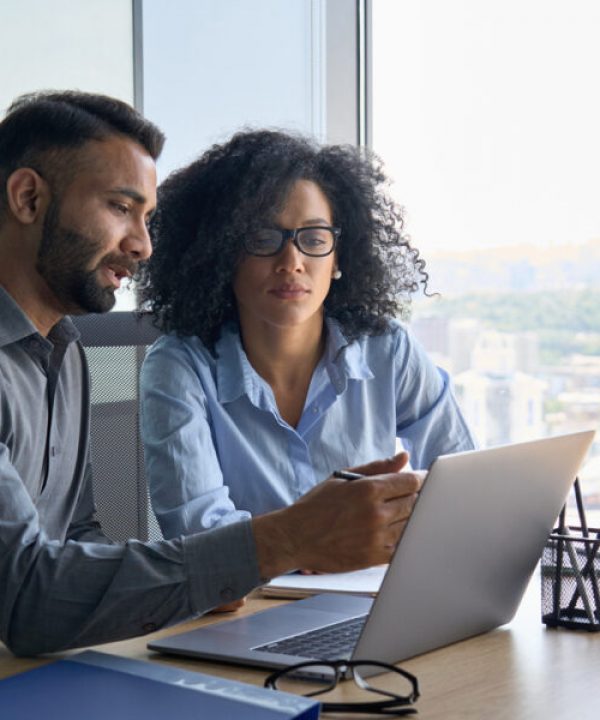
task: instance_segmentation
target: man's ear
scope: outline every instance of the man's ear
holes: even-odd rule
[[[33,224],[44,214],[50,199],[50,194],[48,184],[36,171],[31,168],[24,167],[16,170],[9,176],[6,185],[7,200],[10,210],[17,220],[23,224]]]

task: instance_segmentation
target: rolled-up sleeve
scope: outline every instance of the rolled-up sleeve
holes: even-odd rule
[[[68,540],[64,543],[48,539],[40,527],[36,509],[10,459],[7,446],[0,444],[0,639],[17,655],[32,655],[122,639],[146,633],[204,612],[226,601],[241,597],[260,584],[255,547],[250,522],[241,522],[198,535],[167,541],[144,543],[132,540],[124,544],[114,544]]]

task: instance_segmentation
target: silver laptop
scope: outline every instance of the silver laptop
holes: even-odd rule
[[[417,502],[376,599],[338,594],[323,594],[270,609],[251,615],[152,641],[147,647],[161,652],[220,661],[274,668],[308,660],[339,659],[367,659],[394,663],[489,630],[512,619],[580,465],[592,441],[593,430],[545,439],[440,457],[432,464]]]

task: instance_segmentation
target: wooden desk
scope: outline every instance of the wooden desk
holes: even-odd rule
[[[513,622],[497,630],[427,654],[401,664],[418,676],[422,695],[417,704],[420,720],[597,720],[600,716],[600,633],[547,630],[540,622],[539,579],[536,575]],[[264,671],[197,661],[170,658],[149,652],[145,647],[149,637],[158,637],[202,624],[221,621],[223,617],[213,615],[183,626],[162,631],[147,637],[99,646],[95,649],[124,656],[168,664],[261,685],[266,675]],[[48,660],[13,658],[0,643],[0,677],[5,677],[44,663]],[[242,613],[250,613],[278,602],[258,599],[250,599]],[[354,691],[354,683],[345,682],[335,691],[336,697],[350,699]]]

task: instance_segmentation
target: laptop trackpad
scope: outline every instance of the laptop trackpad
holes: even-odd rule
[[[367,614],[373,602],[373,598],[329,593],[314,596],[262,611],[249,616],[224,622],[170,637],[163,638],[155,643],[150,643],[149,648],[169,652],[170,648],[177,652],[200,652],[208,646],[214,649],[216,642],[224,652],[226,647],[248,648],[315,629],[316,627],[330,625],[349,618]]]

